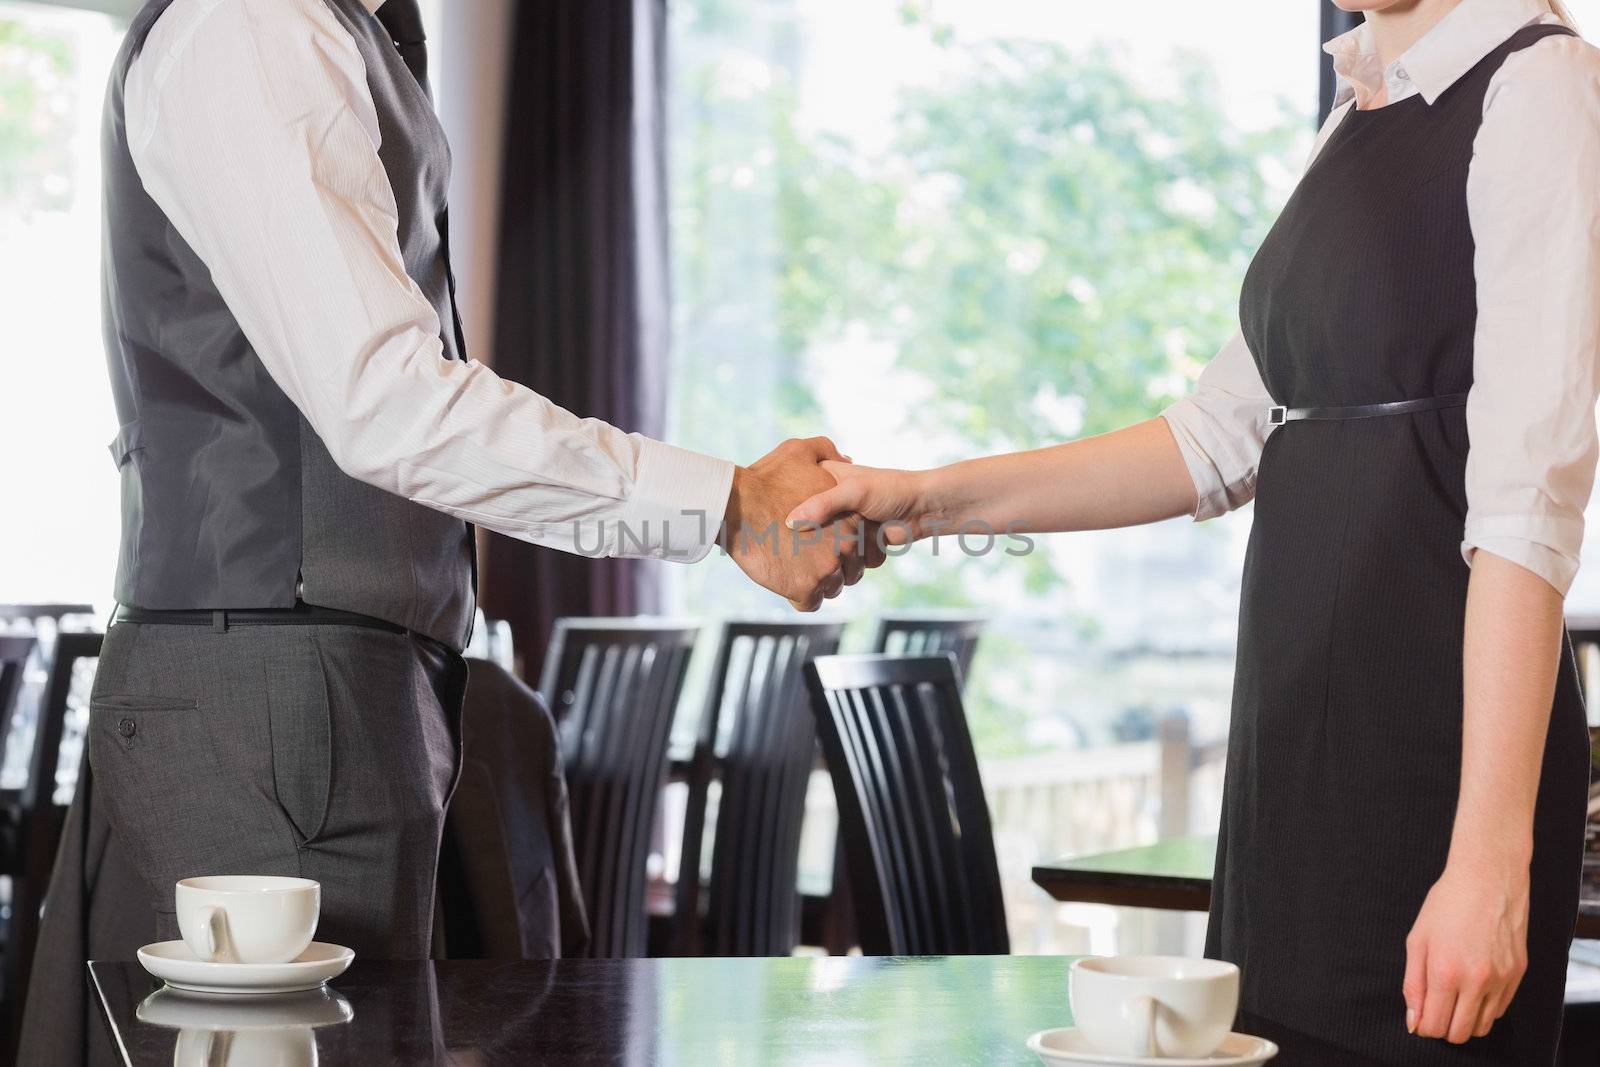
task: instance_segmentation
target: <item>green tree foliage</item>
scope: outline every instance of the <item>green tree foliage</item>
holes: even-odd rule
[[[1237,284],[1272,212],[1274,193],[1261,162],[1283,160],[1301,132],[1294,117],[1267,131],[1241,132],[1221,112],[1215,76],[1198,56],[1177,57],[1177,94],[1152,95],[1130,79],[1116,53],[1100,47],[1076,53],[1051,42],[1001,41],[962,50],[964,74],[950,83],[905,94],[893,144],[878,158],[865,160],[834,141],[808,145],[791,127],[780,153],[790,200],[783,204],[789,257],[783,305],[791,353],[856,323],[897,346],[900,367],[934,384],[936,400],[921,411],[934,427],[955,426],[975,450],[1026,447],[1062,440],[1062,405],[1038,403],[1040,397],[1058,398],[1082,414],[1077,432],[1103,432],[1149,416],[1180,392],[1235,325]]]
[[[76,58],[67,35],[33,28],[16,19],[0,17],[0,213],[19,217],[37,210],[63,209],[71,200],[69,146],[70,110],[74,100],[71,87]]]

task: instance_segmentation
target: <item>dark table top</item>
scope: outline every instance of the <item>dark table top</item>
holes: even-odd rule
[[[1071,1024],[1067,990],[1068,957],[955,957],[899,958],[828,957],[824,958],[398,962],[358,960],[324,991],[253,998],[206,998],[164,989],[136,963],[90,963],[91,979],[130,1066],[205,1064],[208,1043],[228,1042],[237,1053],[273,1045],[275,1062],[333,1065],[455,1062],[476,1064],[607,1063],[822,1065],[908,1063],[1037,1064],[1024,1042],[1036,1030]]]
[[[1068,858],[1033,867],[1032,879],[1055,899],[1176,910],[1204,910],[1208,908],[1216,845],[1216,835],[1195,835],[1168,838],[1146,846]],[[1584,885],[1577,928],[1578,938],[1600,938],[1600,859],[1587,859],[1584,864]]]
[[[1035,882],[1057,900],[1182,910],[1207,910],[1217,841],[1215,834],[1166,838],[1151,845],[1074,857],[1036,866],[1031,873]]]

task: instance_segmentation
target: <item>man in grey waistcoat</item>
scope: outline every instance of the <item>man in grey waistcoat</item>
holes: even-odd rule
[[[318,879],[324,890],[319,937],[379,958],[427,957],[441,819],[457,766],[455,729],[474,602],[473,524],[563,550],[694,562],[719,543],[753,579],[807,610],[859,577],[870,548],[848,523],[811,538],[765,537],[798,501],[833,483],[818,461],[838,456],[827,440],[789,441],[747,469],[579,417],[465,359],[447,247],[448,146],[431,104],[417,0],[150,0],[133,21],[112,73],[105,118],[105,339],[121,426],[111,450],[121,472],[122,538],[115,593],[120,606],[99,662],[87,743],[94,801],[73,818],[106,863],[137,875],[133,900],[88,893],[86,952],[96,954],[96,930],[146,929],[150,941],[175,937],[174,880],[203,873],[288,874]]]

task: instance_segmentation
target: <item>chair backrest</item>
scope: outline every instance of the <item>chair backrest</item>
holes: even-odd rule
[[[806,667],[806,676],[824,754],[832,777],[862,950],[868,955],[985,954],[1010,951],[990,817],[962,705],[954,653],[910,658],[877,655],[820,657]]]
[[[955,654],[958,671],[958,684],[965,685],[986,621],[982,616],[896,615],[885,615],[878,620],[872,646],[872,652],[900,656],[931,656],[947,651]]]
[[[647,926],[644,898],[650,838],[665,777],[667,740],[698,628],[655,619],[557,619],[541,677],[540,692],[557,721],[569,794],[576,858],[590,924],[590,954],[599,957],[631,957],[644,955]]]
[[[674,916],[673,952],[684,955],[737,956],[778,956],[791,954],[798,937],[799,903],[796,878],[807,787],[816,762],[815,731],[805,692],[803,666],[812,658],[837,652],[844,622],[729,622],[723,626],[689,776],[689,789]],[[706,913],[702,919],[700,874],[710,785],[720,781]]]

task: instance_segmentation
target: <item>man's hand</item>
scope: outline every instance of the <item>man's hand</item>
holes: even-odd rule
[[[718,543],[753,581],[788,599],[800,611],[814,611],[824,599],[836,596],[841,589],[858,581],[865,567],[881,564],[884,556],[870,535],[864,537],[860,520],[852,515],[826,525],[789,529],[783,520],[798,503],[835,485],[834,479],[820,464],[825,460],[848,462],[826,437],[787,441],[748,468],[737,468]]]

